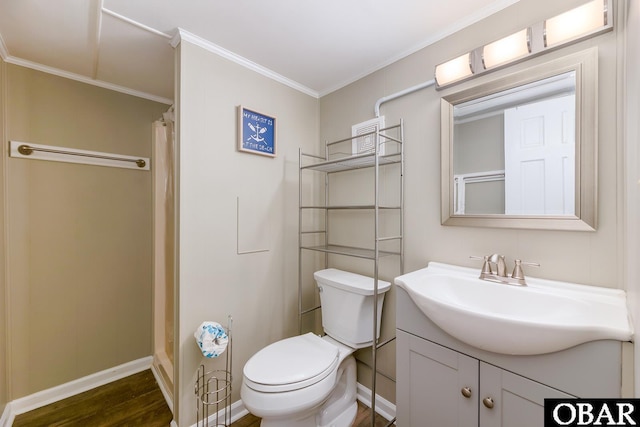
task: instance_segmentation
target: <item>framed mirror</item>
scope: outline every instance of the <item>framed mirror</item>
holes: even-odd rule
[[[442,177],[441,200],[442,224],[487,227],[592,231],[596,229],[597,199],[597,48],[592,48],[489,81],[459,92],[444,96],[441,100],[441,163]]]

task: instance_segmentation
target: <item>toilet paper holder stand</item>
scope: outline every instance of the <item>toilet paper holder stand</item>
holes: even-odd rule
[[[228,343],[225,353],[224,369],[217,369],[207,370],[204,363],[199,366],[194,389],[197,403],[196,406],[196,427],[230,427],[231,423],[232,361],[232,316],[229,315],[227,325],[225,329],[228,337]]]

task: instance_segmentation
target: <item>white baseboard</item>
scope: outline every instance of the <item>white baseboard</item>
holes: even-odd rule
[[[376,395],[376,413],[388,420],[395,418],[396,410],[396,406],[392,403],[378,395]],[[231,405],[231,422],[233,423],[249,413],[242,400],[238,400]],[[371,390],[364,386],[358,383],[357,386],[357,399],[365,405],[369,407],[371,406]],[[215,419],[215,414],[209,417],[209,422],[213,422]],[[224,416],[221,410],[217,415],[220,417]],[[171,427],[177,427],[177,425],[172,423]],[[190,427],[197,427],[197,425],[195,424]]]
[[[395,404],[394,404],[380,396],[381,395],[376,394],[376,407],[375,409],[376,413],[388,420],[393,420],[396,416],[396,408]],[[366,406],[371,407],[371,390],[359,383],[357,385],[357,399]]]
[[[0,427],[6,427],[11,426],[16,416],[86,391],[143,371],[150,368],[152,364],[152,357],[149,356],[89,375],[70,382],[11,401],[7,405],[0,421]]]
[[[12,412],[11,407],[11,403],[8,403],[5,407],[3,412],[1,416],[0,417],[0,427],[10,427],[13,423],[15,416]]]

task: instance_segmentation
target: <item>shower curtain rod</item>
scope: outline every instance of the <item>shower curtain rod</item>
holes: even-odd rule
[[[61,147],[48,146],[39,144],[32,144],[16,141],[10,141],[10,153],[11,157],[34,158],[32,159],[59,161],[65,162],[91,164],[97,165],[119,167],[130,168],[142,170],[149,170],[149,159],[131,156],[120,155],[75,149],[69,149]],[[46,153],[36,157],[31,157],[35,152]],[[76,157],[86,158],[80,159]],[[117,162],[125,162],[124,164]]]

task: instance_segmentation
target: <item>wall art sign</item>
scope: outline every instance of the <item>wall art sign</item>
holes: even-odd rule
[[[238,134],[238,150],[240,151],[272,157],[276,157],[276,118],[242,106],[238,106],[238,123],[239,127]]]

